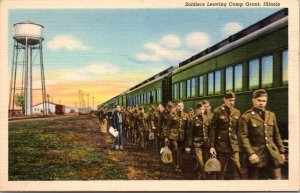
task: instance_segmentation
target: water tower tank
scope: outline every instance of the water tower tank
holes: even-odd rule
[[[41,39],[42,40],[43,40],[42,33],[43,26],[39,24],[34,23],[29,21],[25,21],[27,22],[23,22],[14,24],[15,31],[14,36],[13,38],[19,43],[23,44],[24,46],[26,43],[26,38],[27,40],[27,44],[30,45],[35,45],[39,43]]]

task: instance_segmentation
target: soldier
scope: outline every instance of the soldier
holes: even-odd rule
[[[164,136],[162,127],[163,128],[167,120],[167,115],[168,117],[169,113],[167,113],[163,105],[161,104],[157,104],[157,122],[154,124],[157,126],[156,129],[156,140],[157,138],[156,145],[156,152],[159,153],[161,148],[163,147],[165,139],[166,136]]]
[[[141,106],[138,108],[137,121],[137,126],[139,133],[139,137],[138,139],[140,143],[141,148],[145,150],[147,148],[148,140],[149,129],[148,120],[148,114],[144,112],[144,108],[145,107]]]
[[[160,115],[160,129],[161,127],[160,138],[162,139],[162,143],[164,146],[167,139],[168,141],[169,133],[168,124],[170,115],[170,111],[173,106],[174,106],[173,103],[169,102],[168,103],[165,109],[161,107],[162,111]]]
[[[198,175],[198,179],[204,179],[205,176],[204,167],[205,160],[204,159],[203,152],[204,148],[209,146],[208,129],[208,124],[205,122],[207,121],[204,116],[204,113],[205,109],[203,104],[199,102],[196,106],[196,114],[191,121],[190,128],[191,133],[189,134],[188,139],[188,143],[189,147],[194,147],[196,159],[197,161]]]
[[[133,144],[136,145],[138,144],[138,135],[137,120],[137,113],[138,115],[137,108],[135,107],[133,107],[131,111],[130,120],[131,135],[132,141]]]
[[[149,117],[149,127],[150,133],[153,133],[153,140],[151,136],[149,136],[149,140],[150,139],[152,143],[152,147],[155,147],[156,148],[156,152],[160,151],[159,150],[157,146],[158,145],[157,140],[158,142],[157,137],[157,130],[159,126],[159,114],[156,108],[154,107],[156,106],[151,105],[150,109],[149,107],[150,114],[148,115]]]
[[[252,101],[253,105],[252,109],[250,109],[243,114],[240,121],[240,131],[239,131],[241,142],[241,146],[246,153],[248,157],[248,179],[254,179],[252,180],[263,179],[281,179],[281,171],[280,166],[284,163],[285,157],[284,152],[284,148],[277,124],[276,117],[274,113],[265,109],[268,101],[268,94],[264,89],[260,89],[253,92]]]
[[[122,113],[124,120],[124,137],[127,138],[129,137],[129,107],[125,108],[124,108],[122,112],[124,113]]]
[[[175,171],[181,172],[182,170],[182,153],[184,149],[186,137],[185,136],[188,129],[189,120],[188,118],[188,114],[182,111],[184,107],[183,102],[179,102],[176,106],[170,104],[170,114],[168,124],[169,135],[169,139],[171,143],[172,151],[175,162]]]
[[[209,130],[210,136],[210,153],[213,157],[217,155],[221,165],[221,173],[217,176],[219,180],[220,179],[224,179],[224,170],[229,161],[232,161],[234,168],[239,175],[239,178],[241,178],[240,168],[239,153],[239,149],[237,133],[238,127],[238,122],[240,115],[240,111],[234,107],[235,101],[235,94],[230,91],[226,91],[223,98],[224,104],[214,110],[214,114],[211,123],[210,132]],[[235,171],[233,177],[237,178]]]

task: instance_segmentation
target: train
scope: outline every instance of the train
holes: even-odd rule
[[[269,95],[268,108],[276,114],[281,134],[283,139],[288,139],[288,32],[288,9],[284,8],[238,32],[193,56],[179,63],[179,66],[172,66],[156,74],[142,82],[118,95],[99,105],[98,108],[106,106],[112,110],[117,104],[125,107],[130,106],[143,105],[146,109],[151,105],[155,105],[160,102],[165,105],[170,101],[175,102],[183,100],[186,112],[190,107],[194,108],[197,102],[204,100],[209,100],[213,108],[215,108],[222,104],[223,93],[227,90],[233,90],[236,94],[236,107],[243,113],[252,106],[251,100],[253,91],[260,88],[266,89]]]

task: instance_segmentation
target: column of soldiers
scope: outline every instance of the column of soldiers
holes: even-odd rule
[[[236,100],[235,93],[228,91],[224,94],[223,100],[223,104],[212,112],[210,103],[207,100],[197,103],[196,108],[190,108],[187,114],[184,110],[184,105],[181,100],[176,104],[169,102],[165,107],[161,104],[149,107],[146,113],[143,106],[130,107],[121,110],[123,119],[125,132],[123,137],[130,138],[132,143],[144,150],[150,147],[155,147],[157,155],[165,145],[169,146],[173,154],[174,168],[175,172],[182,172],[185,163],[182,159],[182,154],[194,152],[197,163],[196,168],[198,175],[198,179],[205,179],[205,173],[204,169],[205,163],[210,157],[216,157],[220,162],[222,171],[218,173],[217,179],[224,179],[225,174],[230,172],[230,179],[242,179],[241,168],[240,152],[246,154],[245,168],[248,168],[248,179],[281,179],[281,173],[280,166],[285,162],[284,149],[278,128],[275,114],[265,109],[268,97],[266,90],[260,89],[253,92],[252,99],[253,107],[246,111],[242,116],[238,109],[234,107]],[[100,115],[105,114],[109,118],[107,110],[100,109]]]

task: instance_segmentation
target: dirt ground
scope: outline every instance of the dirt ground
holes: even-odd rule
[[[115,151],[113,147],[114,139],[109,133],[101,133],[98,118],[90,115],[70,115],[68,116],[61,116],[44,118],[16,120],[9,122],[9,176],[11,180],[94,180],[117,179],[142,180],[197,180],[197,173],[194,169],[196,162],[193,152],[190,154],[183,154],[183,165],[182,172],[175,172],[172,164],[165,165],[160,159],[160,155],[155,153],[155,148],[150,147],[146,150],[143,150],[137,146],[132,144],[129,139],[124,138],[124,150]],[[215,175],[207,175],[207,179],[214,179]],[[245,175],[243,168],[241,173]]]
[[[197,179],[197,175],[193,168],[195,164],[190,154],[184,156],[185,167],[181,173],[175,172],[172,165],[166,165],[161,162],[160,155],[155,154],[155,148],[150,148],[143,150],[129,142],[129,139],[124,139],[124,145],[125,149],[122,151],[117,151],[113,149],[114,138],[108,133],[100,133],[99,120],[94,116],[87,115],[77,116],[72,116],[61,116],[45,118],[14,120],[9,122],[9,155],[10,159],[9,163],[9,175],[11,180],[86,180],[109,179],[151,180],[165,179],[163,180]]]

